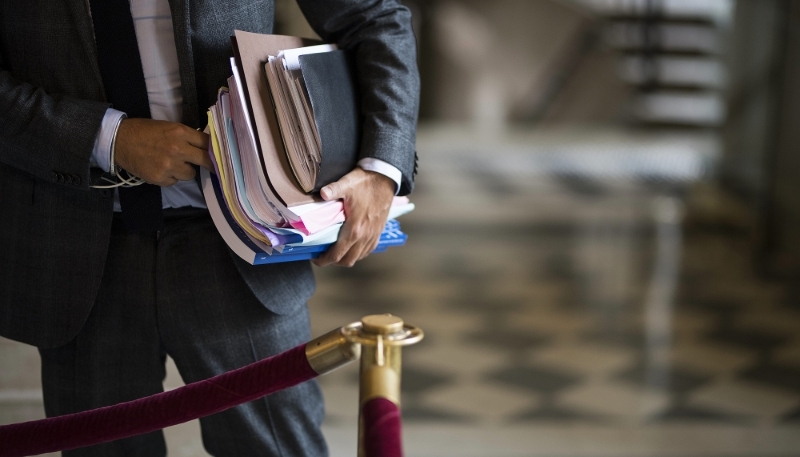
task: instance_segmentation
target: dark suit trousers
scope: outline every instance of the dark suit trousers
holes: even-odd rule
[[[308,309],[302,305],[286,315],[274,314],[260,302],[245,283],[205,209],[165,210],[165,227],[158,235],[127,232],[119,216],[115,217],[102,285],[91,313],[77,337],[64,346],[52,349],[40,349],[46,416],[61,415],[113,404],[161,392],[167,353],[174,359],[182,377],[186,383],[207,378],[287,350],[310,339]],[[209,453],[216,456],[316,456],[328,455],[320,429],[324,414],[321,392],[316,382],[312,381],[201,420],[203,443]],[[162,456],[167,454],[161,431],[64,453],[65,456]]]

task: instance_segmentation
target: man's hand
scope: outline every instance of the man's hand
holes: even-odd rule
[[[161,186],[170,186],[181,180],[193,180],[196,173],[191,164],[202,166],[207,169],[214,170],[207,152],[209,138],[206,134],[179,123],[148,119],[132,118],[122,120],[117,133],[115,148],[115,160],[116,164],[149,183]]]
[[[370,254],[376,247],[381,233],[385,225],[395,192],[395,183],[389,178],[381,174],[364,170],[360,168],[356,168],[336,182],[323,187],[320,195],[327,201],[343,198],[346,220],[340,232],[337,242],[325,253],[313,262],[318,266],[335,265],[351,267],[358,261]]]

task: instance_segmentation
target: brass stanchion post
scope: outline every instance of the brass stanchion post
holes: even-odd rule
[[[372,399],[381,398],[391,401],[399,410],[402,358],[402,347],[419,342],[425,334],[418,328],[404,323],[402,319],[389,314],[365,316],[361,321],[344,328],[344,333],[348,340],[361,344],[359,419],[359,457],[367,457],[364,444],[365,436],[365,425],[363,415],[363,406]]]

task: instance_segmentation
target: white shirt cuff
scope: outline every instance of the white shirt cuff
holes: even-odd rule
[[[111,172],[111,152],[113,143],[119,124],[125,113],[112,108],[108,108],[102,121],[100,130],[96,138],[91,158],[92,165],[100,168],[106,172]]]
[[[399,192],[402,178],[402,172],[391,164],[376,158],[363,158],[358,161],[357,165],[364,170],[379,173],[393,180],[396,184],[395,195]]]

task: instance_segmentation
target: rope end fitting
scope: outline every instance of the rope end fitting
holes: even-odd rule
[[[329,332],[313,340],[309,341],[306,345],[305,351],[308,362],[312,369],[317,373],[321,375],[331,372],[359,358],[361,353],[361,347],[358,343],[348,340],[344,331],[347,326]]]

